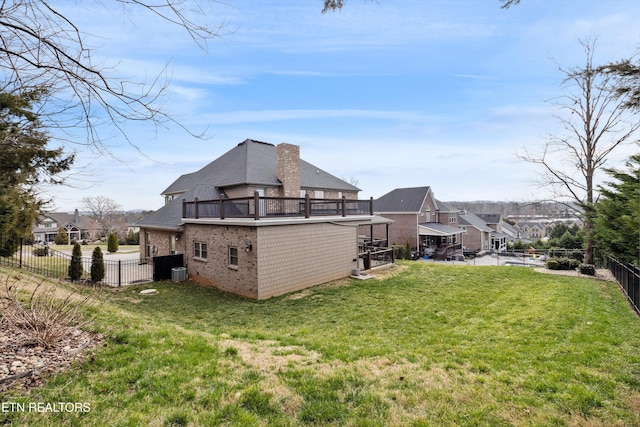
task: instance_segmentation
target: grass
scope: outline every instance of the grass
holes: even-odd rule
[[[614,283],[582,278],[545,275],[520,267],[472,267],[403,262],[395,275],[368,281],[342,281],[266,301],[252,301],[188,283],[155,282],[158,295],[140,296],[141,287],[129,287],[117,292],[105,290],[98,296],[105,301],[94,327],[105,335],[106,343],[75,371],[51,378],[47,385],[28,396],[13,395],[1,397],[4,402],[88,402],[91,412],[57,413],[0,413],[0,421],[16,425],[148,425],[167,426],[250,425],[481,426],[640,425],[640,320],[633,313]]]
[[[105,255],[110,254],[107,250],[107,242],[101,242],[99,243],[92,243],[85,245],[81,245],[81,249],[84,254],[89,253],[88,257],[93,251],[96,247],[100,247]],[[139,245],[119,245],[117,253],[123,254],[130,253],[138,253],[140,249]],[[74,245],[61,245],[51,244],[51,248],[55,250],[62,251],[72,251]]]

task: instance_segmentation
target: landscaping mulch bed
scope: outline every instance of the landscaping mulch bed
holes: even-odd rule
[[[22,394],[27,394],[30,390],[43,384],[43,378],[55,374],[65,371],[81,361],[90,354],[90,350],[99,345],[102,339],[99,335],[76,328],[70,328],[67,334],[54,346],[47,348],[37,345],[29,344],[27,339],[12,326],[5,321],[0,320],[0,393],[4,393],[10,390]]]

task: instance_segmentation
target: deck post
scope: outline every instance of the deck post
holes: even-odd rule
[[[370,197],[370,215],[373,216],[374,214],[373,201],[373,197]]]
[[[344,193],[342,196],[342,217],[346,217],[346,199]]]
[[[258,191],[254,191],[254,219],[259,221],[260,217],[260,197]]]
[[[222,194],[219,199],[220,205],[219,212],[220,210],[220,219],[225,219],[225,215],[224,200],[222,196]]]
[[[194,215],[195,219],[197,219],[199,218],[198,205],[198,199],[196,196],[194,199]]]
[[[306,193],[305,198],[305,218],[309,218],[310,216],[310,198],[309,193]]]

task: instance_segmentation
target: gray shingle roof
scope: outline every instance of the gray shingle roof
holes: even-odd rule
[[[421,187],[403,188],[395,189],[375,200],[374,201],[374,208],[375,212],[387,213],[396,212],[417,213],[421,208],[430,190],[429,186]]]
[[[201,200],[219,199],[222,188],[237,185],[253,185],[280,186],[281,184],[277,177],[277,148],[274,144],[247,139],[212,162],[195,172],[182,175],[161,193],[164,195],[178,195],[175,199],[156,211],[148,215],[136,224],[142,227],[169,229],[176,229],[181,225],[182,209],[182,200],[193,201],[195,197]],[[301,159],[300,164],[300,183],[302,188],[308,188],[341,191],[360,191],[356,187]]]
[[[460,225],[465,225],[472,226],[481,231],[488,232],[492,232],[493,230],[487,224],[485,220],[474,214],[469,212],[464,213],[458,216]]]
[[[162,195],[181,193],[191,189],[200,184],[206,184],[213,187],[224,187],[247,184],[273,186],[282,185],[277,177],[277,148],[274,144],[247,139],[198,171],[181,176],[162,192]],[[329,189],[339,191],[359,191],[358,188],[301,159],[300,164],[300,182],[302,188]]]

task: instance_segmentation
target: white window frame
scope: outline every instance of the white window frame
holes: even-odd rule
[[[194,257],[194,258],[199,259],[203,259],[203,260],[208,258],[208,250],[207,243],[199,241],[194,241],[194,247],[193,245],[194,253],[193,251]]]

